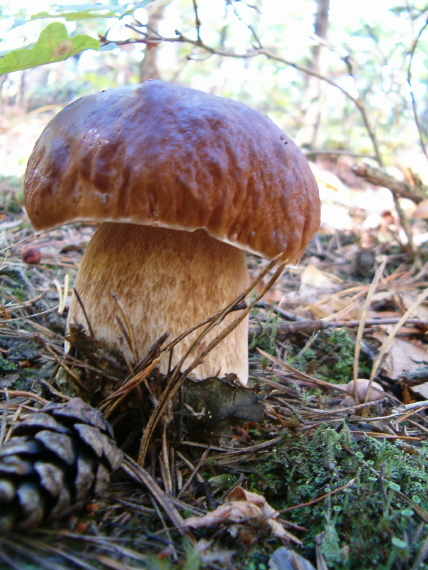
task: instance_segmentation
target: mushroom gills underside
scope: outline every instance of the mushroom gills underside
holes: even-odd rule
[[[89,335],[88,320],[95,338],[102,339],[124,351],[131,362],[135,363],[144,357],[152,345],[167,331],[171,340],[192,328],[227,306],[249,286],[249,276],[243,251],[213,238],[201,229],[191,232],[139,225],[107,222],[100,225],[89,244],[81,262],[75,285],[80,301],[73,295],[68,318],[68,325],[74,324],[81,325]],[[202,363],[193,370],[192,378],[199,379],[235,373],[243,385],[248,383],[248,321],[246,317],[222,342],[206,355]],[[240,311],[234,311],[208,333],[182,365],[183,371],[199,353],[228,325],[239,316]],[[160,372],[168,374],[168,366],[175,366],[203,329],[198,329],[174,347],[171,360],[167,357],[160,362]],[[123,325],[123,314],[128,319],[135,345],[134,351],[124,340],[120,320]]]

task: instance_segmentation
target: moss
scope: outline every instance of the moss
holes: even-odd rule
[[[271,311],[264,322],[263,320],[262,331],[258,334],[254,334],[249,344],[249,350],[251,351],[258,347],[269,354],[276,356],[275,343],[280,317]],[[263,356],[262,362],[262,366],[266,366],[270,362]]]
[[[317,336],[308,349],[301,351],[293,347],[290,351],[290,357],[288,361],[291,365],[307,373],[311,374],[315,373],[317,377],[321,377],[333,383],[346,383],[352,379],[353,375],[353,371],[355,347],[355,338],[346,328],[322,331]],[[364,354],[360,355],[359,377],[369,377],[371,366]]]
[[[18,368],[17,364],[6,359],[0,354],[0,374],[17,370]]]
[[[288,433],[281,447],[264,456],[259,465],[257,474],[250,475],[251,490],[264,494],[269,502],[278,510],[306,503],[312,504],[291,510],[284,515],[286,519],[310,529],[303,538],[304,542],[301,554],[314,562],[315,542],[317,535],[330,570],[338,569],[405,568],[400,564],[414,559],[428,530],[428,525],[417,535],[416,531],[420,522],[412,506],[404,497],[413,498],[422,509],[428,510],[428,483],[427,462],[428,446],[423,447],[419,455],[411,455],[390,442],[366,438],[358,443],[350,440],[350,435],[346,427],[340,433],[328,428],[319,431],[311,437]],[[396,540],[406,541],[406,548],[393,547]],[[349,487],[339,492],[334,491],[353,482]],[[311,503],[323,495],[327,497],[317,502]],[[395,552],[392,562],[388,562],[393,551]]]

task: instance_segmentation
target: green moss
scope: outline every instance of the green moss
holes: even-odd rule
[[[265,352],[272,355],[276,356],[275,341],[280,317],[271,311],[264,322],[263,321],[261,334],[254,334],[249,344],[249,351],[256,349],[254,348],[259,348]],[[269,362],[264,356],[262,362],[262,366],[267,366]]]
[[[303,537],[304,543],[301,554],[314,562],[315,541],[317,536],[330,570],[340,569],[405,568],[400,564],[413,561],[428,531],[428,525],[417,535],[416,531],[420,522],[413,508],[415,503],[424,509],[428,509],[428,481],[427,464],[428,446],[423,447],[419,455],[408,454],[397,445],[368,438],[357,443],[350,441],[350,435],[346,427],[340,432],[324,428],[311,437],[299,437],[290,433],[284,439],[283,445],[261,459],[256,473],[250,476],[252,490],[264,494],[269,502],[278,510],[306,503],[312,504],[291,510],[284,515],[286,519],[310,529]],[[393,543],[405,539],[406,548],[399,548]],[[351,483],[349,487],[336,493],[334,491]],[[413,504],[403,497],[417,498]],[[323,495],[327,497],[317,502],[311,503]],[[392,562],[389,557],[395,552]]]
[[[0,373],[8,372],[17,370],[18,367],[17,364],[6,359],[0,354]]]
[[[317,336],[308,349],[301,351],[294,348],[290,349],[290,356],[288,362],[293,366],[307,373],[316,375],[334,383],[346,383],[352,379],[353,375],[353,371],[355,347],[355,338],[346,328],[322,331]],[[359,377],[367,377],[370,373],[371,366],[363,354],[360,357]]]

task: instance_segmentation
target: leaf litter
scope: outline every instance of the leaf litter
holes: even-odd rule
[[[90,225],[73,225],[35,238],[24,216],[5,212],[0,219],[3,261],[0,271],[0,347],[1,441],[7,441],[13,427],[49,401],[66,402],[77,395],[99,407],[112,424],[117,441],[126,455],[122,466],[105,493],[87,505],[85,510],[25,536],[10,531],[0,538],[0,560],[4,567],[19,568],[36,562],[44,568],[143,568],[190,567],[192,559],[202,568],[262,568],[283,543],[322,568],[370,568],[370,559],[401,569],[426,558],[424,540],[428,532],[427,476],[422,465],[426,462],[428,426],[425,387],[428,383],[426,273],[411,265],[404,255],[378,251],[371,280],[361,279],[354,246],[342,245],[339,235],[315,237],[299,267],[287,268],[249,256],[250,271],[256,280],[250,298],[250,388],[239,388],[233,378],[210,379],[195,385],[176,369],[166,379],[156,372],[156,365],[173,348],[175,339],[162,338],[142,362],[132,367],[118,354],[74,329],[69,334],[80,349],[75,357],[64,353],[65,320],[70,291],[84,247],[95,229]],[[374,547],[364,525],[355,537],[349,527],[358,515],[358,502],[364,505],[364,492],[370,498],[381,537]],[[364,401],[345,386],[358,378],[375,380],[383,389],[382,397]],[[28,264],[28,247],[37,249],[41,262]],[[217,315],[200,326],[201,334],[212,326]],[[112,303],[126,327],[126,318],[112,298]],[[242,306],[244,295],[225,311]],[[377,268],[377,286],[370,286]]]

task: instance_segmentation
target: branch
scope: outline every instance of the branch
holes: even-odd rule
[[[193,5],[195,20],[195,25],[197,34],[197,38],[198,44],[202,42],[200,33],[201,23],[198,12],[198,6],[196,0],[193,0]]]
[[[406,198],[418,204],[423,200],[427,199],[428,195],[428,186],[423,185],[419,186],[412,185],[405,182],[399,181],[394,177],[379,169],[371,167],[365,164],[353,165],[352,170],[355,174],[376,185],[388,188],[394,196]]]
[[[334,328],[358,328],[361,320],[347,321],[334,321],[312,320],[305,320],[294,322],[280,322],[275,330],[278,335],[282,335],[294,333],[299,333],[310,334],[316,331],[324,330]],[[365,322],[365,327],[374,327],[384,325],[393,325],[399,322],[400,318],[386,318],[384,319],[372,319]],[[266,333],[272,331],[272,326],[262,326],[260,323],[255,325],[250,325],[249,336],[251,338],[256,334]],[[406,322],[407,325],[411,325],[425,327],[428,325],[428,321],[415,318],[409,318]]]
[[[407,82],[409,86],[412,103],[412,108],[416,126],[418,131],[420,144],[423,152],[428,160],[428,155],[426,147],[423,136],[423,131],[422,127],[420,123],[418,112],[412,84],[412,78],[411,71],[413,59],[419,41],[422,34],[428,26],[428,17],[427,19],[414,40],[410,52],[410,56],[407,77]]]

